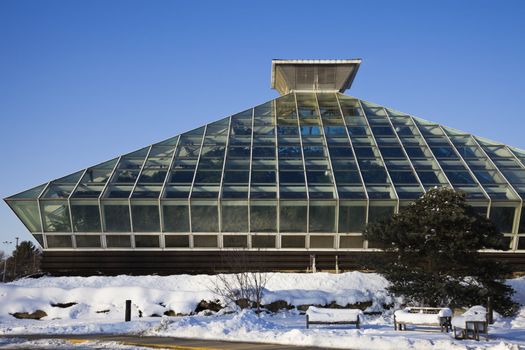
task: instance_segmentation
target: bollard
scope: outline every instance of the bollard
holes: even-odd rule
[[[492,324],[494,323],[493,314],[493,302],[492,297],[489,296],[487,299],[487,320],[488,324]]]
[[[126,300],[125,307],[125,322],[129,322],[131,319],[131,300]]]

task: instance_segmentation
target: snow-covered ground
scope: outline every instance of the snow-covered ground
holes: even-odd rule
[[[295,309],[286,310],[273,314],[258,315],[251,311],[228,313],[226,309],[210,316],[202,314],[176,317],[149,317],[154,314],[160,315],[169,310],[178,314],[190,314],[201,300],[214,300],[218,298],[212,291],[215,276],[161,276],[79,277],[70,277],[26,279],[0,286],[0,334],[11,335],[33,333],[61,334],[120,333],[261,342],[361,349],[525,349],[525,306],[515,318],[499,318],[490,328],[490,341],[455,341],[449,333],[441,333],[436,329],[394,331],[390,312],[386,312],[381,316],[366,316],[362,329],[357,330],[352,326],[315,326],[305,329],[305,316]],[[292,305],[327,304],[334,302],[340,305],[373,302],[366,311],[379,311],[383,305],[394,302],[385,291],[387,283],[380,275],[355,272],[339,274],[303,274],[281,273],[273,274],[268,284],[263,304],[283,300]],[[40,320],[18,320],[9,314],[16,312],[33,312],[40,309],[48,315]],[[508,281],[516,289],[515,299],[525,305],[525,277]],[[125,299],[132,299],[133,305],[133,322],[123,323],[124,314],[124,303]],[[55,307],[50,304],[77,302],[68,308]],[[138,318],[139,309],[144,317]]]

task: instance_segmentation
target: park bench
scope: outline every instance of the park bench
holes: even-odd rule
[[[308,329],[310,324],[327,324],[331,325],[338,324],[355,324],[358,329],[360,328],[360,325],[363,319],[363,312],[358,309],[342,309],[322,308],[310,306],[306,312],[306,328]]]
[[[455,339],[474,339],[479,341],[480,337],[480,334],[484,334],[488,341],[488,314],[486,310],[483,306],[473,306],[460,316],[457,316],[452,319],[452,324],[454,336]]]
[[[394,311],[394,326],[395,330],[406,330],[406,324],[422,326],[439,326],[442,332],[448,332],[451,326],[452,311],[448,308],[420,307],[409,307],[402,309]]]

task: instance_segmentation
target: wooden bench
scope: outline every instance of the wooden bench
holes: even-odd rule
[[[454,317],[452,320],[453,331],[455,339],[473,339],[479,341],[480,339],[480,334],[484,334],[486,339],[488,340],[488,314],[483,306],[473,306],[460,316]]]
[[[331,325],[338,324],[355,324],[356,328],[359,329],[361,322],[363,318],[363,312],[358,309],[341,309],[321,308],[310,306],[306,313],[306,328],[308,329],[310,324],[327,324]]]
[[[394,311],[394,326],[395,330],[406,330],[406,324],[422,326],[439,326],[442,332],[448,332],[451,326],[452,311],[448,308],[420,307],[407,307],[407,308]]]

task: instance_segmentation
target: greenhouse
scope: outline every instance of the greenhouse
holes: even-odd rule
[[[195,129],[11,196],[5,200],[45,251],[218,251],[234,249],[261,251],[366,251],[378,248],[361,237],[366,224],[389,216],[419,197],[430,188],[443,186],[464,192],[472,206],[493,220],[507,238],[510,250],[514,252],[525,251],[525,214],[522,209],[525,192],[525,151],[479,137],[342,93],[351,86],[361,60],[273,60],[272,65],[272,85],[282,95],[278,98]]]

